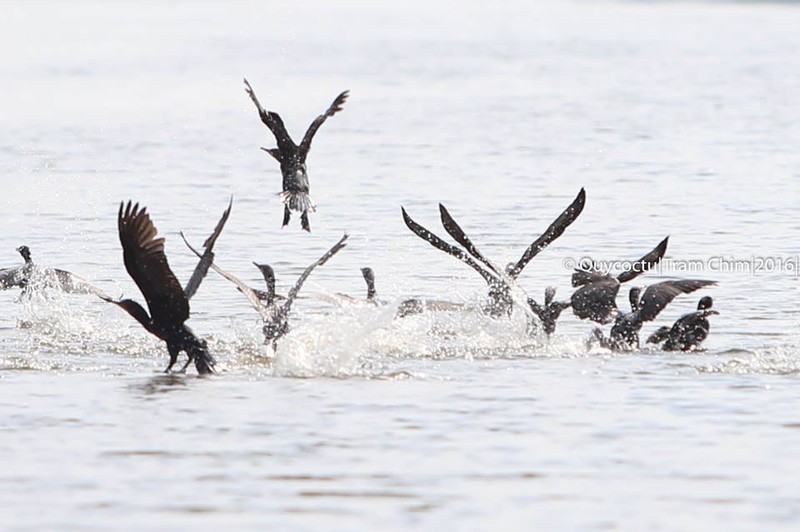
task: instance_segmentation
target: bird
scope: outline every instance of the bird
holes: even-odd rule
[[[166,343],[170,359],[165,372],[169,373],[176,362],[180,352],[184,351],[189,359],[179,372],[184,372],[190,363],[194,362],[197,372],[202,375],[213,373],[216,362],[208,350],[206,341],[199,339],[185,323],[190,317],[189,298],[194,294],[213,260],[212,248],[227,221],[232,206],[231,202],[206,243],[206,250],[184,290],[168,264],[164,249],[165,239],[157,236],[157,231],[146,208],[129,201],[120,204],[117,220],[119,236],[122,247],[125,267],[145,298],[150,313],[137,302],[131,299],[114,300],[110,298],[105,299],[126,311],[148,331]]]
[[[556,291],[556,287],[548,286],[545,291],[544,305],[540,305],[532,298],[528,298],[528,305],[534,313],[541,321],[544,332],[549,336],[555,332],[556,327],[556,323],[563,310],[571,306],[571,301],[554,301]]]
[[[280,300],[275,295],[275,275],[272,267],[267,264],[253,263],[263,275],[267,289],[264,291],[251,288],[238,278],[222,269],[213,262],[210,267],[224,278],[234,284],[261,316],[263,323],[262,331],[265,337],[265,343],[270,344],[275,351],[278,340],[289,332],[289,315],[292,305],[305,281],[315,268],[324,264],[333,256],[345,247],[349,236],[346,232],[339,241],[318,259],[305,269],[284,300]],[[186,245],[197,255],[202,255],[185,240]]]
[[[363,278],[366,284],[366,296],[363,298],[342,293],[316,293],[308,294],[309,297],[334,305],[360,305],[364,304],[372,306],[379,306],[385,304],[377,298],[377,292],[375,286],[375,278],[374,271],[369,267],[362,267],[360,270]]]
[[[40,268],[33,262],[29,246],[24,245],[15,249],[22,256],[24,263],[20,267],[0,269],[0,290],[4,290],[17,287],[22,289],[23,295],[30,295],[31,291],[37,288],[52,287],[68,293],[87,294],[92,294],[102,298],[107,296],[105,292],[80,276],[64,270],[52,268]]]
[[[605,338],[600,329],[594,328],[590,342],[597,341],[601,346],[618,351],[627,351],[639,348],[639,338],[638,333],[645,322],[654,320],[661,311],[678,295],[690,293],[702,288],[716,284],[714,280],[689,280],[667,280],[648,286],[644,291],[639,287],[631,287],[629,294],[631,312],[618,314],[611,329],[609,338]]]
[[[663,257],[666,252],[669,237],[665,237],[655,248],[639,259],[632,263],[630,267],[615,277],[601,272],[592,266],[587,269],[575,269],[571,279],[573,287],[579,287],[571,296],[571,305],[574,315],[581,319],[587,319],[603,324],[613,321],[618,311],[616,304],[616,298],[622,283],[628,282],[656,266]]]
[[[457,312],[463,310],[466,306],[464,303],[452,302],[444,300],[421,298],[410,298],[401,301],[395,314],[395,318],[403,318],[414,315],[420,314],[427,311],[442,312]]]
[[[511,314],[513,307],[511,292],[516,280],[528,263],[546,247],[560,236],[580,215],[585,205],[585,191],[582,187],[577,196],[572,202],[525,251],[518,261],[507,266],[504,270],[495,265],[480,253],[451,215],[444,205],[439,205],[441,222],[446,231],[464,248],[463,250],[448,243],[413,220],[401,206],[401,210],[405,224],[415,234],[435,247],[455,257],[473,268],[486,282],[489,289],[488,295],[489,301],[484,310],[493,318]],[[474,256],[483,266],[474,260]]]
[[[282,227],[288,225],[292,211],[301,213],[301,225],[303,230],[311,232],[308,212],[315,212],[316,206],[309,194],[309,182],[307,173],[306,160],[314,136],[321,125],[329,118],[341,110],[349,95],[349,90],[344,91],[338,95],[328,109],[311,123],[299,145],[294,142],[288,132],[280,116],[275,112],[267,111],[260,103],[247,79],[244,79],[245,90],[257,108],[261,120],[273,134],[276,140],[277,148],[260,148],[279,162],[283,178],[283,189],[280,195],[284,205],[284,215]]]
[[[647,343],[659,344],[663,342],[662,349],[666,351],[693,351],[698,349],[700,345],[707,337],[710,329],[709,316],[720,314],[712,309],[713,301],[710,296],[704,296],[698,303],[696,312],[685,314],[674,323],[672,327],[662,326],[647,339]]]

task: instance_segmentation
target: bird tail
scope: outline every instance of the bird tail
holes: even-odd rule
[[[209,352],[205,341],[201,341],[200,345],[193,349],[192,357],[198,374],[203,375],[211,374],[215,373],[215,368],[216,362],[213,356]]]
[[[310,212],[315,212],[316,206],[314,202],[306,192],[283,191],[280,195],[282,201],[290,210],[303,213]]]

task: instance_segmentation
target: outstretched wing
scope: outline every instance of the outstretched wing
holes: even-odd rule
[[[92,294],[107,300],[111,298],[101,289],[95,286],[87,280],[77,275],[67,271],[58,269],[48,269],[45,272],[54,276],[60,288],[65,292],[83,294]]]
[[[263,316],[267,310],[267,306],[263,303],[258,291],[251,288],[235,276],[227,272],[220,268],[212,261],[209,265],[214,271],[235,285],[236,285],[240,292],[244,294],[253,307]],[[184,242],[193,253],[202,259],[203,255],[190,244],[181,232]]]
[[[583,211],[585,204],[585,191],[582,187],[578,194],[571,204],[562,212],[556,220],[552,222],[542,235],[535,240],[525,251],[520,259],[508,272],[511,277],[516,279],[528,263],[546,247],[560,236],[562,235],[566,228],[572,224]]]
[[[0,269],[0,290],[3,290],[14,287],[21,287],[22,276],[20,274],[20,268],[7,268],[5,269]]]
[[[327,119],[342,110],[342,106],[349,96],[349,90],[346,90],[339,94],[326,111],[320,115],[311,123],[304,136],[299,147],[300,156],[301,160],[304,160],[310,148],[314,136],[319,128]]]
[[[668,280],[650,286],[646,289],[641,297],[637,312],[641,321],[651,321],[677,296],[681,294],[687,294],[707,286],[715,285],[717,281],[703,280]]]
[[[184,290],[187,299],[191,299],[196,292],[214,260],[213,246],[221,233],[229,217],[232,206],[232,196],[228,207],[224,212],[213,232],[202,245],[205,249],[195,269]]]
[[[284,316],[288,315],[292,304],[307,278],[316,267],[324,264],[337,253],[346,246],[346,241],[349,237],[348,233],[344,233],[343,237],[332,247],[316,261],[307,267],[305,271],[301,274],[293,288],[288,292],[286,299],[280,309],[280,311]]]
[[[478,250],[464,232],[457,222],[453,218],[441,202],[439,206],[441,222],[448,234],[452,237],[474,257],[486,266],[499,277],[502,277],[501,270],[496,266]]]
[[[119,238],[123,248],[123,256],[126,269],[144,296],[154,321],[178,326],[189,318],[189,304],[183,289],[169,266],[164,250],[164,237],[156,238],[157,231],[145,209],[129,201],[126,205],[121,202],[118,217]]]
[[[403,218],[406,225],[415,235],[428,242],[434,247],[451,255],[465,263],[479,273],[490,286],[495,284],[499,281],[495,276],[483,268],[462,250],[446,242],[436,235],[417,223],[407,214],[405,210],[401,207]]]
[[[667,236],[652,250],[632,264],[630,269],[622,272],[617,278],[620,283],[624,283],[633,279],[655,267],[665,255],[668,243],[669,236]]]
[[[256,106],[261,120],[273,134],[275,138],[282,155],[288,155],[294,152],[297,148],[287,131],[283,121],[277,113],[265,110],[260,103],[248,81],[244,78],[244,83],[246,92]]]

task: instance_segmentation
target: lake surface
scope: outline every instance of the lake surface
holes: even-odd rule
[[[167,350],[121,310],[90,297],[45,293],[22,301],[16,291],[0,292],[0,519],[3,530],[288,529],[323,529],[796,530],[800,522],[800,380],[798,280],[800,173],[800,7],[791,3],[407,2],[393,4],[313,1],[300,4],[251,2],[29,2],[5,5],[1,23],[0,268],[21,263],[15,247],[27,243],[39,264],[77,272],[112,294],[143,300],[125,270],[115,224],[119,201],[132,199],[148,206],[178,278],[187,280],[195,262],[177,234],[201,244],[233,195],[233,213],[216,247],[218,264],[256,286],[262,281],[251,261],[273,264],[280,293],[347,230],[349,247],[312,274],[304,293],[364,295],[359,267],[373,267],[383,307],[330,305],[310,296],[295,302],[291,331],[274,353],[262,344],[259,318],[233,286],[212,272],[192,300],[191,328],[207,340],[221,367],[218,376],[166,375]],[[474,271],[412,235],[401,221],[400,206],[439,235],[438,202],[444,203],[484,253],[500,264],[515,260],[585,186],[587,207],[565,235],[528,265],[519,286],[539,301],[548,284],[568,298],[570,261],[636,259],[669,234],[671,266],[637,279],[640,285],[675,276],[715,279],[719,286],[676,299],[642,335],[695,309],[700,295],[712,295],[719,313],[701,354],[664,353],[648,348],[626,355],[585,347],[593,326],[565,312],[550,342],[527,335],[523,312],[498,322],[473,311],[391,319],[399,300],[414,295],[479,305],[486,288]],[[351,100],[318,131],[308,163],[316,211],[307,235],[296,220],[281,230],[279,165],[258,148],[275,146],[242,88],[245,75],[266,107],[280,112],[294,138],[346,88]],[[699,272],[680,272],[681,259],[705,264]],[[626,286],[618,304],[627,310]]]

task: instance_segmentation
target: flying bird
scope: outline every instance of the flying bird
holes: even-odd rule
[[[518,261],[509,265],[503,270],[494,264],[479,251],[443,205],[439,205],[442,225],[448,233],[463,249],[457,247],[447,242],[416,222],[401,208],[404,221],[409,229],[416,235],[438,249],[451,255],[473,268],[487,283],[489,290],[489,300],[486,310],[491,317],[498,317],[511,314],[513,306],[511,291],[513,285],[528,263],[546,247],[558,238],[580,215],[585,205],[585,192],[583,187],[573,201],[524,252]]]
[[[197,372],[202,375],[214,372],[215,360],[209,352],[205,341],[198,338],[185,323],[190,317],[189,298],[195,293],[213,258],[212,248],[223,228],[230,213],[231,205],[227,208],[211,236],[206,241],[206,250],[185,289],[180,284],[169,265],[164,250],[164,237],[157,238],[157,230],[145,208],[130,202],[120,204],[118,215],[118,232],[123,251],[123,258],[126,269],[144,296],[150,313],[137,302],[130,299],[116,300],[105,298],[109,302],[119,306],[137,320],[146,330],[166,343],[170,359],[165,372],[170,372],[182,350],[189,358],[180,371],[185,371],[189,364],[194,362]]]
[[[576,269],[572,276],[572,287],[580,287],[571,295],[571,304],[574,314],[581,319],[587,319],[603,324],[613,321],[618,311],[616,304],[616,300],[621,284],[632,280],[656,266],[663,257],[666,252],[669,237],[666,237],[652,250],[632,264],[631,268],[627,269],[616,277],[600,272],[594,267],[587,269]]]
[[[211,268],[223,277],[235,285],[260,315],[263,321],[262,331],[265,337],[265,343],[269,343],[275,349],[280,338],[289,332],[289,316],[292,305],[305,281],[315,268],[324,264],[333,256],[346,246],[347,236],[346,232],[339,241],[316,261],[306,268],[286,297],[279,299],[275,293],[275,276],[272,267],[266,264],[253,263],[263,275],[267,290],[260,290],[252,288],[233,275],[220,268],[215,264],[211,262]],[[184,239],[185,243],[197,256],[202,255]]]
[[[317,131],[324,122],[341,110],[349,95],[347,90],[338,95],[328,109],[311,123],[299,145],[294,142],[288,132],[280,116],[275,112],[266,110],[260,103],[248,81],[244,78],[245,90],[257,108],[261,120],[273,134],[277,143],[277,148],[261,148],[279,162],[283,178],[283,190],[281,194],[281,198],[284,204],[284,216],[282,226],[286,226],[289,222],[292,211],[301,213],[301,226],[306,231],[311,232],[308,216],[308,212],[315,212],[315,204],[308,193],[310,189],[306,165],[306,159],[311,146],[312,140]]]
[[[24,245],[17,248],[24,261],[24,265],[14,268],[0,269],[0,290],[12,288],[21,288],[23,295],[29,294],[31,290],[41,287],[52,287],[68,293],[87,294],[92,294],[102,298],[108,297],[102,290],[80,276],[64,270],[52,268],[41,268],[33,262],[29,247]]]

